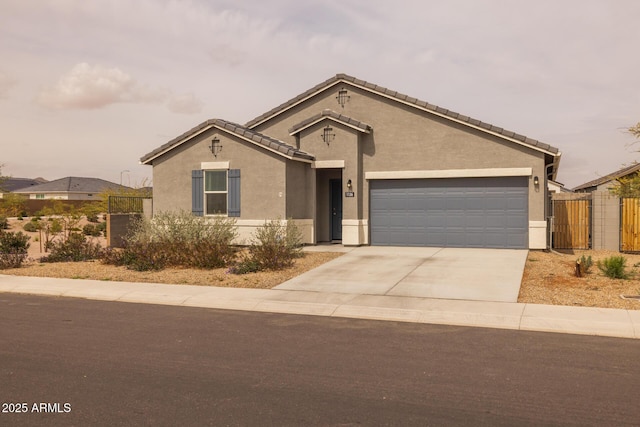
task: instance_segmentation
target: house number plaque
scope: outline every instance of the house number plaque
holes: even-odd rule
[[[345,192],[345,197],[354,197],[354,192]]]

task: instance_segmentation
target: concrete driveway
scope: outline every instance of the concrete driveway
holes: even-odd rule
[[[279,285],[275,289],[361,294],[507,302],[517,302],[518,296],[528,250],[494,249],[436,248],[384,247],[366,246],[352,249],[344,255],[317,268]]]

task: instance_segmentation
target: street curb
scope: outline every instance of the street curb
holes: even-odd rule
[[[145,283],[111,282],[91,280],[61,279],[0,275],[0,293],[9,293],[80,298],[105,301],[138,303],[289,314],[447,325],[616,337],[640,339],[640,311],[617,309],[560,306],[514,303],[431,299],[425,298],[376,295],[365,295],[269,289],[220,288],[204,286]]]

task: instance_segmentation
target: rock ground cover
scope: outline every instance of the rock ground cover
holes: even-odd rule
[[[596,266],[597,261],[620,253],[608,251],[574,251],[556,252],[530,251],[526,264],[518,302],[524,303],[630,309],[640,309],[640,299],[622,299],[621,295],[640,296],[640,254],[623,254],[627,260],[627,269],[630,274],[629,279],[609,279]],[[171,268],[156,272],[138,272],[119,267],[103,264],[99,261],[72,263],[40,263],[36,260],[45,254],[40,250],[40,245],[34,238],[39,236],[37,232],[28,233],[32,238],[29,253],[31,260],[21,268],[0,271],[0,274],[7,274],[27,276],[118,281],[144,282],[229,287],[258,288],[268,289],[342,255],[334,252],[305,252],[304,257],[296,260],[295,265],[288,269],[280,271],[269,271],[240,275],[230,274],[227,268],[210,270],[182,269]],[[575,261],[583,255],[592,257],[594,263],[590,273],[581,278],[575,277]],[[23,221],[10,220],[10,231],[23,231],[21,224],[27,223]],[[95,239],[104,245],[107,241],[102,237]]]

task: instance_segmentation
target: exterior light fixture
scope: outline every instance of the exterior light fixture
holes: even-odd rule
[[[328,146],[331,141],[333,141],[335,137],[335,133],[333,133],[333,128],[328,125],[323,129],[322,138],[323,140]]]
[[[343,109],[346,102],[350,101],[350,96],[348,95],[348,91],[343,88],[338,91],[338,95],[336,97],[338,103]]]
[[[350,178],[347,182],[347,187],[349,190],[350,192],[352,189],[352,181]]]
[[[220,140],[216,137],[214,137],[209,147],[213,155],[217,158],[218,153],[223,149],[222,145],[220,145]]]
[[[534,185],[538,186],[539,184],[539,180],[538,176],[535,176],[533,181],[534,183]]]

